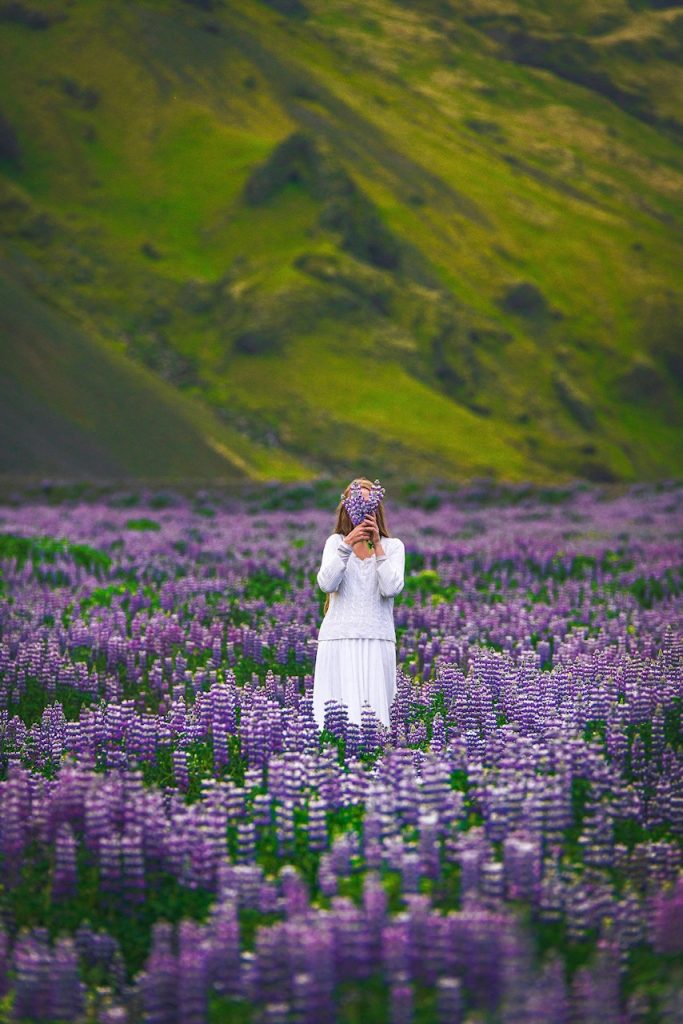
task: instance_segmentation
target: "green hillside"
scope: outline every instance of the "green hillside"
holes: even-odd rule
[[[173,481],[214,478],[227,481],[270,478],[299,479],[303,467],[285,456],[276,458],[218,421],[201,403],[186,396],[111,345],[56,316],[52,310],[12,277],[12,269],[5,266],[0,277],[0,433],[3,439],[2,470],[15,476],[35,477],[46,472],[99,479],[135,477]]]
[[[0,5],[0,269],[3,378],[0,471],[63,472],[302,479],[327,471],[452,478],[489,475],[508,480],[629,479],[676,476],[683,470],[683,301],[680,290],[683,105],[683,10],[642,0],[582,0],[560,7],[530,0],[373,0],[357,6],[336,0],[33,2]]]

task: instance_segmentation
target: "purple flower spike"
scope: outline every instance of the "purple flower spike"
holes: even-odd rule
[[[367,501],[363,497],[361,483],[356,480],[351,484],[348,496],[341,495],[345,507],[354,526],[360,524],[366,516],[374,514],[382,501],[385,493],[385,488],[381,486],[379,480],[375,480],[370,489],[370,493]]]

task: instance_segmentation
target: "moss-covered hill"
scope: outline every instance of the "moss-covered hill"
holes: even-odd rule
[[[187,476],[307,477],[329,470],[453,478],[489,475],[512,480],[657,478],[683,469],[683,305],[678,288],[681,264],[683,11],[646,0],[582,0],[555,6],[536,0],[234,0],[55,0],[0,3],[0,325],[0,471]]]

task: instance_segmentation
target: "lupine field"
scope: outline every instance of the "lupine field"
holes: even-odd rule
[[[237,497],[120,491],[90,499],[43,494],[0,506],[0,649],[1,855],[0,1020],[9,1021],[302,1024],[319,1022],[609,1024],[683,1021],[683,785],[681,592],[683,587],[683,486],[671,481],[607,491],[586,483],[555,491],[512,490],[492,501],[472,487],[457,494],[386,496],[389,527],[406,544],[406,586],[395,605],[399,670],[390,730],[366,710],[360,727],[332,703],[321,734],[311,713],[315,644],[324,597],[314,582],[324,541],[333,528],[337,488],[327,502],[293,487]]]

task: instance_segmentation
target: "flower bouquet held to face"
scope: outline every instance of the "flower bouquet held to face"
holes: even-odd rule
[[[374,516],[385,494],[385,489],[381,485],[379,480],[375,480],[370,489],[363,487],[360,481],[356,480],[350,486],[348,495],[341,494],[344,506],[354,527],[359,526],[369,517],[373,517],[374,526]],[[368,549],[373,549],[374,545],[372,540],[367,540]]]

